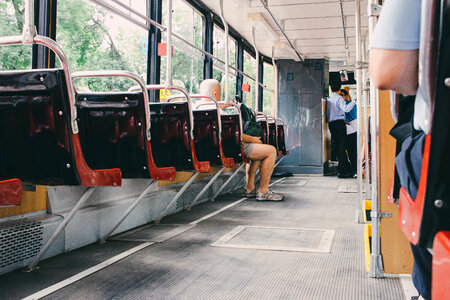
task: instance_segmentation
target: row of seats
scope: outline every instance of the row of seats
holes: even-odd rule
[[[189,170],[208,173],[211,165],[231,167],[244,160],[241,142],[241,120],[239,112],[221,115],[216,108],[192,110],[189,96],[185,95],[183,101],[170,101],[162,103],[148,103],[148,96],[141,91],[134,91],[115,93],[74,93],[75,105],[71,104],[64,69],[44,69],[21,71],[0,71],[0,205],[18,204],[22,188],[19,180],[45,185],[120,186],[122,178],[151,178],[157,180],[173,180],[177,170]],[[280,156],[287,154],[284,139],[284,124],[274,118],[258,114],[259,121],[265,129],[265,142],[275,146]],[[146,86],[148,90],[162,89],[164,86]],[[76,109],[76,131],[71,118],[74,113]]]

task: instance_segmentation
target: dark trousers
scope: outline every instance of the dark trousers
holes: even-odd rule
[[[357,169],[357,134],[356,132],[345,136],[347,137],[346,138],[346,148],[350,162],[351,166],[350,167],[350,172],[355,173],[356,175]]]
[[[337,152],[338,160],[338,174],[345,174],[349,172],[349,163],[347,157],[345,146],[346,132],[346,125],[344,120],[337,120],[329,123],[329,126],[332,137],[334,140]]]
[[[412,276],[412,280],[414,285],[422,297],[427,300],[431,300],[431,288],[432,260],[432,256],[428,250],[412,244],[410,244],[414,260]]]

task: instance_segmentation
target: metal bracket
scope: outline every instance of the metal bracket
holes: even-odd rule
[[[370,214],[371,218],[390,218],[392,217],[392,213],[390,212],[380,212],[372,211]]]
[[[369,7],[369,17],[378,16],[380,15],[382,8],[382,6],[377,4],[371,4]]]
[[[356,61],[355,64],[355,69],[357,70],[361,70],[366,69],[370,66],[369,65],[367,62],[363,61]]]

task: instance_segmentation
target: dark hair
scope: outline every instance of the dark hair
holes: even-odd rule
[[[347,92],[347,90],[343,89],[339,90],[346,96],[350,93]]]
[[[336,81],[334,81],[330,83],[331,89],[334,93],[335,92],[339,91],[341,87],[341,83]]]

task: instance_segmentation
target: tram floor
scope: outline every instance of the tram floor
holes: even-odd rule
[[[297,176],[273,180],[272,190],[284,194],[285,200],[281,202],[258,202],[254,199],[242,199],[241,190],[195,207],[163,219],[160,225],[146,225],[112,239],[103,244],[94,244],[42,261],[38,270],[27,274],[17,271],[0,276],[0,299],[20,299],[31,296],[27,299],[60,299],[321,299],[405,299],[400,278],[391,276],[380,279],[369,278],[365,268],[364,254],[363,225],[355,223],[355,193],[339,193],[338,189],[343,185],[356,185],[356,180],[314,176]],[[176,235],[166,235],[170,231],[184,225],[190,225]],[[167,238],[155,242],[164,232]],[[118,257],[116,263],[110,260]]]

